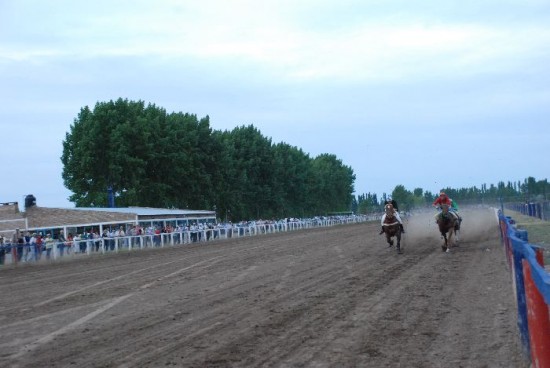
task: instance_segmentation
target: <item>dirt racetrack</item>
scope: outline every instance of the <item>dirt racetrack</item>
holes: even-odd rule
[[[525,367],[516,325],[517,317],[511,280],[500,241],[495,214],[489,209],[463,210],[464,219],[460,246],[445,254],[431,213],[407,218],[402,255],[389,248],[378,234],[379,223],[369,223],[259,236],[112,255],[88,256],[65,262],[0,268],[0,367],[420,367]]]

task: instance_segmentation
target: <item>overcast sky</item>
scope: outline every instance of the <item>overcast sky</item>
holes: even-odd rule
[[[242,125],[254,125],[274,143],[284,142],[300,148],[313,157],[323,153],[334,154],[356,172],[355,193],[391,193],[397,184],[436,192],[443,187],[459,188],[521,180],[533,175],[538,181],[550,177],[550,2],[541,0],[428,1],[356,0],[216,0],[146,1],[0,0],[0,118],[2,173],[0,202],[23,201],[26,194],[34,194],[40,207],[73,207],[61,177],[62,142],[82,107],[117,99],[141,100],[173,112],[195,113],[199,118],[209,115],[212,129],[229,130]]]

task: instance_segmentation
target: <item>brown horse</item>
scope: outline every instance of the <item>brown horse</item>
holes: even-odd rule
[[[459,229],[460,224],[457,220],[455,216],[449,212],[449,205],[441,205],[442,212],[438,214],[436,220],[441,234],[444,239],[444,243],[442,246],[443,251],[449,252],[454,240],[453,236],[457,235],[456,231]]]
[[[396,248],[398,254],[402,254],[400,242],[401,238],[401,228],[399,223],[394,213],[394,207],[390,204],[385,204],[385,218],[383,223],[383,227],[386,239],[390,247],[394,245],[393,237],[395,237],[397,242]]]

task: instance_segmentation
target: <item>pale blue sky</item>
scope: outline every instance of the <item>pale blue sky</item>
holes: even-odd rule
[[[0,202],[22,201],[26,194],[35,194],[39,206],[72,207],[61,178],[62,141],[81,108],[120,97],[152,103],[167,110],[210,117],[213,130],[230,130],[237,126],[252,124],[275,143],[284,142],[299,147],[314,157],[322,153],[332,153],[354,169],[356,193],[390,193],[397,184],[412,190],[418,187],[434,192],[446,186],[458,188],[521,180],[531,175],[538,180],[550,177],[550,1],[388,1],[248,0],[146,1],[0,0],[0,123],[3,176],[0,194]]]

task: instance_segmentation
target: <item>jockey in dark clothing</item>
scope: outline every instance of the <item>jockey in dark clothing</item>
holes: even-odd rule
[[[384,205],[389,204],[391,204],[397,213],[399,211],[397,202],[393,199],[389,199],[385,201]]]

